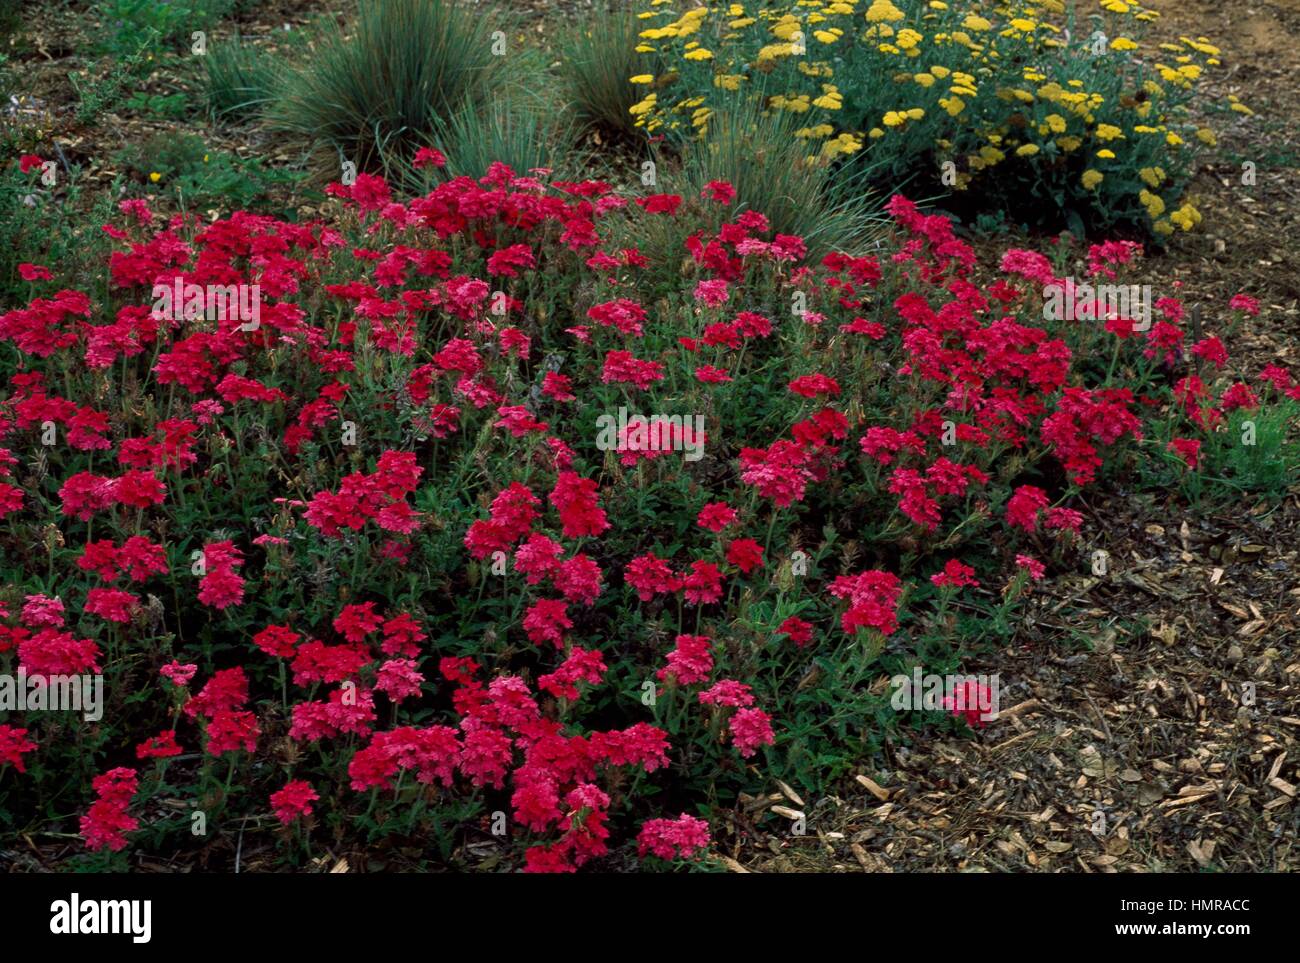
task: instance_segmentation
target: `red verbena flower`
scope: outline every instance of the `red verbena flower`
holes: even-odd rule
[[[6,764],[13,765],[18,772],[22,773],[26,771],[23,758],[24,754],[32,752],[36,749],[36,744],[30,741],[27,737],[29,733],[27,729],[15,727],[7,724],[0,724],[0,764]]]
[[[957,559],[950,559],[945,565],[942,571],[931,576],[931,582],[938,587],[962,587],[967,586],[978,587],[980,583],[974,576],[974,569]]]
[[[706,849],[710,843],[709,825],[705,820],[683,813],[675,819],[653,819],[643,822],[638,838],[638,854],[643,858],[648,854],[665,860],[680,859],[690,859]]]
[[[312,803],[318,800],[319,796],[308,782],[301,780],[292,780],[280,789],[271,794],[270,801],[273,810],[282,825],[287,826],[299,819],[312,814]]]
[[[671,681],[681,685],[690,685],[707,680],[713,669],[713,658],[711,650],[712,640],[703,635],[687,635],[683,634],[676,637],[674,650],[667,655],[667,665],[656,674],[661,681]]]

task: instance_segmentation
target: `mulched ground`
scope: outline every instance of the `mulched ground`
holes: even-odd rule
[[[1124,500],[1096,509],[1091,524],[1107,524],[1112,561],[1108,577],[1070,576],[1054,579],[1011,650],[963,671],[999,675],[1004,687],[1001,718],[971,741],[944,740],[890,748],[886,767],[863,770],[856,791],[823,800],[793,801],[777,789],[735,816],[736,867],[753,870],[992,871],[1288,871],[1299,867],[1296,760],[1300,717],[1300,595],[1296,539],[1300,507],[1294,495],[1287,506],[1271,513],[1194,520],[1175,510],[1153,510],[1138,520]],[[770,810],[773,805],[807,814],[807,835],[792,836],[790,818]]]
[[[969,740],[927,738],[887,748],[886,758],[833,796],[805,799],[792,787],[778,785],[719,821],[720,846],[734,871],[1286,871],[1299,869],[1300,724],[1300,481],[1281,505],[1270,508],[1248,502],[1208,516],[1189,513],[1174,500],[1146,501],[1122,493],[1089,506],[1088,530],[1100,533],[1113,562],[1107,576],[1066,575],[1042,585],[1038,609],[1020,626],[1015,646],[963,671],[998,674],[1004,688],[1001,719]],[[1300,0],[1225,5],[1217,0],[1161,0],[1159,33],[1208,37],[1222,47],[1228,68],[1213,79],[1214,104],[1234,93],[1259,113],[1255,119],[1220,111],[1206,119],[1221,134],[1221,159],[1199,172],[1191,191],[1205,218],[1202,232],[1177,237],[1169,250],[1148,260],[1149,281],[1163,291],[1175,280],[1185,303],[1204,303],[1206,332],[1215,333],[1215,311],[1233,294],[1243,290],[1261,299],[1262,314],[1228,344],[1252,372],[1269,360],[1300,366],[1300,245],[1300,182],[1296,85]],[[75,98],[66,74],[83,68],[77,41],[98,26],[86,18],[36,11],[24,32],[30,45],[14,54],[27,86],[23,109],[40,118],[70,156],[92,166],[92,178],[106,184],[114,175],[108,160],[123,144],[170,125],[110,114],[90,129],[69,122]],[[517,13],[519,31],[543,44],[592,6],[589,0],[518,0],[480,5]],[[299,27],[343,4],[280,0],[239,25],[245,35],[270,38],[287,23]],[[269,147],[254,128],[187,124],[218,149],[265,157]],[[1254,187],[1240,183],[1243,161],[1258,165]],[[802,812],[806,833],[792,832]],[[172,82],[158,75],[156,93]]]

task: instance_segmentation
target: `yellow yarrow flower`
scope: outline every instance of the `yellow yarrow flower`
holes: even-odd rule
[[[836,138],[826,142],[823,146],[822,153],[823,158],[830,159],[842,154],[851,154],[861,149],[862,141],[848,133],[842,133]]]
[[[797,69],[806,76],[815,77],[823,76],[828,77],[833,76],[833,70],[828,63],[822,62],[810,64],[804,61],[800,61],[797,65]]]
[[[774,60],[779,57],[790,56],[793,51],[792,45],[788,43],[779,43],[765,46],[759,50],[758,57],[758,61]]]
[[[1147,190],[1143,189],[1139,195],[1139,199],[1146,208],[1153,220],[1165,212],[1165,204],[1162,198],[1158,195],[1154,194]]]
[[[1040,149],[1037,144],[1029,143],[1017,148],[1016,153],[1017,156],[1028,157],[1039,153]]]
[[[834,85],[826,84],[822,84],[823,95],[812,101],[813,106],[830,110],[839,110],[842,106],[842,96]]]
[[[799,21],[791,15],[787,14],[784,18],[771,28],[772,34],[782,41],[790,41],[794,35],[801,32],[801,26]]]
[[[947,98],[940,98],[939,105],[951,116],[958,116],[965,108],[965,102],[956,96]]]
[[[1094,169],[1089,169],[1084,171],[1081,177],[1081,182],[1084,188],[1088,190],[1092,190],[1103,181],[1104,175],[1100,172]]]
[[[1108,141],[1116,139],[1124,139],[1124,134],[1120,128],[1109,124],[1099,124],[1095,130],[1095,135],[1100,139],[1104,141]]]
[[[1181,35],[1180,41],[1192,49],[1200,53],[1210,56],[1217,56],[1221,53],[1220,49],[1212,44],[1204,37],[1200,37],[1195,41]]]
[[[640,116],[647,113],[654,108],[657,102],[657,93],[650,93],[646,98],[629,108],[629,112],[635,116]]]
[[[873,23],[902,20],[904,16],[903,12],[889,0],[873,0],[865,15],[867,21]]]
[[[1202,215],[1191,203],[1186,203],[1176,211],[1170,214],[1169,220],[1185,231],[1190,231],[1202,221]]]
[[[1184,87],[1187,86],[1187,82],[1178,71],[1163,64],[1155,64],[1157,71],[1165,82]]]
[[[629,83],[641,85],[653,83],[655,77],[651,74],[640,74],[629,78]]]

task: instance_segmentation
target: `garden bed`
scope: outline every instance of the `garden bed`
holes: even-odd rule
[[[1295,99],[1280,97],[1296,55],[1279,38],[1300,19],[1294,4],[1263,4],[1242,26],[1213,4],[1168,5],[1149,42],[1214,37],[1224,64],[1206,72],[1191,120],[1219,131],[1166,210],[1193,203],[1201,225],[1162,239],[1119,228],[1129,245],[976,220],[955,196],[921,214],[883,179],[870,210],[810,197],[792,206],[754,177],[748,132],[731,165],[606,123],[593,96],[553,131],[487,106],[398,148],[384,137],[344,144],[342,178],[274,113],[215,98],[206,64],[176,46],[138,46],[159,61],[122,72],[130,36],[93,3],[52,12],[26,7],[5,68],[22,96],[11,119],[11,204],[32,190],[50,199],[6,218],[15,273],[0,311],[4,475],[0,667],[103,673],[108,694],[103,722],[0,712],[0,858],[18,869],[299,870],[728,868],[737,871],[1282,871],[1294,868],[1297,656],[1296,305]],[[571,32],[589,6],[483,5],[499,25],[519,104],[546,114],[584,43]],[[237,32],[262,54],[317,70],[332,22],[354,44],[350,7],[288,1],[231,4],[203,26],[219,44]],[[915,670],[996,680],[1001,713],[896,711],[892,679]],[[1155,327],[1044,314],[1053,287],[1084,304],[1080,282],[1151,285]],[[257,323],[157,311],[155,281],[261,287]],[[677,416],[661,453],[636,440],[637,414]],[[615,90],[621,113],[645,91]]]

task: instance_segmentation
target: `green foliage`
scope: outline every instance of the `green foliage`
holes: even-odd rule
[[[153,52],[187,49],[191,43],[191,34],[195,31],[207,30],[216,22],[230,13],[234,5],[233,0],[100,0],[95,11],[107,29],[101,51],[116,57],[144,48]]]
[[[69,73],[69,81],[78,96],[79,102],[74,115],[78,123],[91,123],[101,114],[114,108],[122,99],[126,90],[142,79],[152,59],[152,55],[147,52],[145,42],[127,51],[91,64],[84,77],[76,73]]]
[[[1286,497],[1288,490],[1297,483],[1300,463],[1300,405],[1284,397],[1253,409],[1238,409],[1228,415],[1219,429],[1202,435],[1197,470],[1190,470],[1182,457],[1166,448],[1170,438],[1168,430],[1155,435],[1151,446],[1160,450],[1160,456],[1145,466],[1141,476],[1143,487],[1152,490],[1175,490],[1190,503],[1198,507],[1225,508],[1247,496],[1275,503]]]
[[[493,54],[492,28],[485,18],[451,0],[392,0],[361,5],[351,34],[331,23],[306,61],[282,79],[266,117],[271,128],[306,147],[323,148],[322,169],[336,180],[342,163],[351,162],[360,170],[396,170],[413,156],[416,149],[462,110],[482,105],[504,80],[504,58]]]
[[[568,176],[564,169],[568,166],[564,145],[572,141],[572,130],[525,103],[496,103],[488,106],[462,110],[446,123],[439,123],[433,143],[444,152],[448,160],[446,171],[452,176],[481,177],[495,160],[504,163],[520,174],[539,167],[556,171],[558,176]]]
[[[628,79],[644,67],[644,57],[635,51],[641,23],[629,9],[616,12],[598,13],[566,38],[560,48],[561,66],[573,110],[581,122],[631,136],[639,136],[630,109],[641,97]]]
[[[1294,427],[1300,424],[1300,406],[1290,400],[1251,411],[1240,409],[1231,413],[1223,430],[1212,435],[1206,453],[1205,471],[1211,480],[1221,479],[1230,486],[1246,492],[1263,494],[1278,499],[1284,497],[1289,486],[1297,483],[1297,472],[1300,468],[1300,441],[1295,436]]]
[[[210,150],[201,137],[191,134],[164,133],[152,136],[140,144],[127,146],[115,157],[115,162],[149,193],[170,195],[181,207],[262,207],[277,198],[285,203],[275,205],[279,210],[288,206],[293,192],[306,176],[305,172],[272,168],[256,158],[242,158],[226,152]]]
[[[22,24],[22,18],[19,0],[3,0],[0,4],[0,40],[6,41],[12,36],[18,32]]]
[[[106,237],[93,226],[111,217],[111,203],[107,197],[101,197],[87,216],[73,215],[84,208],[79,169],[74,167],[70,173],[60,165],[55,170],[56,183],[52,186],[42,185],[40,168],[22,174],[12,160],[0,170],[0,303],[7,307],[28,300],[31,286],[18,275],[18,264],[31,263],[57,268],[70,284],[83,284],[95,289],[102,287],[102,271],[95,262],[103,256]]]
[[[187,113],[189,108],[189,98],[183,91],[167,94],[150,94],[143,91],[138,91],[125,101],[124,105],[127,109],[169,120],[179,119]]]
[[[13,79],[8,54],[0,52],[0,99],[7,103],[13,92]],[[2,129],[7,133],[8,124],[4,124]]]
[[[870,186],[870,170],[846,171],[808,162],[802,144],[792,136],[794,121],[787,115],[769,115],[750,100],[732,98],[710,118],[711,137],[707,140],[692,140],[685,145],[680,167],[685,192],[697,194],[712,180],[725,181],[735,186],[738,206],[766,213],[777,233],[801,235],[813,250],[855,249],[870,235],[883,199]]]
[[[206,96],[209,109],[215,116],[245,118],[256,114],[269,102],[278,81],[278,62],[276,57],[256,47],[245,43],[236,35],[230,39],[210,43],[204,61],[206,76]]]

